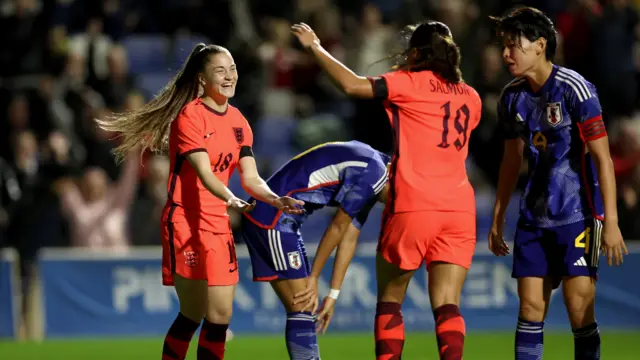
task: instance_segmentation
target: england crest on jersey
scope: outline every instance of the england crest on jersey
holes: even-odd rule
[[[554,127],[558,125],[562,122],[562,112],[561,103],[559,102],[555,102],[551,103],[547,103],[547,120],[550,125]]]
[[[298,251],[293,251],[295,252],[289,252],[288,255],[288,259],[290,267],[296,270],[300,269],[302,265],[302,261],[300,255]]]

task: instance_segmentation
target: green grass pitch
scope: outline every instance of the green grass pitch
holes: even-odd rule
[[[156,360],[160,359],[162,338],[135,338],[131,339],[88,340],[49,340],[39,343],[1,341],[0,346],[0,359],[15,360],[32,360],[49,359],[82,360],[144,359]],[[226,360],[247,360],[251,359],[270,360],[288,360],[283,336],[247,336],[239,335],[227,344]],[[369,360],[374,359],[372,334],[358,333],[357,334],[325,335],[320,337],[321,356],[325,360],[341,359],[350,360]],[[464,360],[506,360],[513,359],[513,333],[493,333],[471,332],[466,339]],[[602,332],[602,359],[629,360],[640,358],[640,332]],[[403,360],[438,359],[433,333],[412,333],[407,336]],[[547,332],[545,336],[544,360],[573,360],[573,342],[571,334],[555,332]],[[195,360],[195,342],[193,342],[188,360]]]

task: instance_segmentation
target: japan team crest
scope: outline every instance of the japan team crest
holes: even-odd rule
[[[240,127],[234,127],[233,129],[235,137],[236,140],[238,144],[242,144],[244,141],[244,129]]]
[[[190,267],[195,267],[199,265],[199,256],[198,252],[194,251],[186,251],[184,252],[185,260],[185,264]]]
[[[298,251],[293,251],[295,252],[289,252],[288,255],[288,259],[290,267],[296,270],[300,269],[302,265],[302,263],[300,255]]]
[[[561,103],[559,102],[556,102],[552,103],[547,103],[547,120],[550,125],[554,127],[558,125],[562,122],[562,112]]]

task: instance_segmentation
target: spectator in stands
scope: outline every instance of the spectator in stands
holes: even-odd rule
[[[617,135],[612,139],[611,150],[611,154],[614,165],[619,191],[618,197],[619,219],[620,228],[624,235],[629,238],[640,239],[640,201],[640,138],[634,126],[639,121],[636,119],[624,119],[615,124],[614,129],[618,128]]]
[[[0,16],[0,34],[4,35],[3,40],[0,44],[0,76],[13,76],[17,74],[33,74],[41,71],[47,31],[47,21],[46,14],[42,12],[43,4],[37,0],[17,0],[3,3],[3,12]]]
[[[113,45],[112,41],[107,35],[103,33],[103,20],[99,17],[93,17],[88,20],[86,32],[76,34],[70,37],[70,54],[81,59],[86,63],[88,70],[88,77],[90,82],[97,80],[104,80],[108,75],[109,71],[107,59]]]
[[[283,19],[269,19],[266,23],[268,38],[258,49],[258,53],[263,62],[267,79],[267,90],[262,94],[263,116],[290,116],[294,113],[295,104],[293,90],[293,75],[292,71],[295,64],[299,60],[300,56],[299,52],[292,47],[289,31],[289,23]]]
[[[132,208],[130,227],[130,231],[132,235],[132,243],[135,245],[161,245],[161,226],[160,221],[163,209],[167,199],[167,180],[170,174],[169,161],[166,156],[153,155],[146,161],[147,177],[142,187],[141,195],[135,201]],[[138,226],[141,224],[145,224],[145,226]]]
[[[502,54],[501,49],[492,44],[487,44],[482,53],[478,74],[475,77],[478,83],[476,89],[482,100],[482,120],[475,131],[471,133],[471,139],[469,143],[469,148],[472,155],[473,159],[481,170],[488,182],[495,186],[497,185],[499,168],[500,164],[495,160],[501,158],[502,148],[502,142],[495,139],[499,134],[496,133],[497,118],[497,104],[503,87],[508,81],[508,75],[505,73],[502,61]]]
[[[0,158],[0,247],[7,245],[7,240],[5,240],[5,232],[6,232],[11,220],[11,211],[13,207],[18,201],[22,195],[15,172],[9,164],[4,159]]]
[[[70,224],[72,246],[77,246],[95,249],[106,249],[120,251],[124,251],[128,249],[131,243],[128,235],[127,226],[130,205],[136,192],[138,181],[138,172],[140,164],[140,154],[134,150],[131,156],[126,159],[122,173],[115,184],[111,184],[104,170],[97,167],[88,168],[84,173],[78,184],[69,179],[60,183],[59,194],[63,211]]]
[[[394,63],[385,59],[392,53],[395,40],[393,30],[390,26],[383,24],[381,11],[373,4],[368,4],[362,9],[360,23],[355,34],[348,40],[352,46],[348,46],[345,56],[345,64],[351,68],[357,73],[369,76],[377,76],[389,70]],[[393,147],[391,133],[391,128],[384,108],[379,101],[363,99],[356,99],[352,101],[355,106],[355,112],[352,121],[352,129],[355,139],[366,143],[380,151],[390,153]],[[371,132],[370,128],[379,129]]]
[[[0,133],[0,146],[2,147],[2,151],[0,154],[8,158],[13,156],[11,143],[12,144],[14,135],[20,132],[29,130],[30,126],[30,107],[27,97],[21,93],[14,93],[8,106],[7,112],[6,123],[0,124],[2,130]]]
[[[92,88],[102,95],[106,106],[115,111],[121,111],[125,103],[125,99],[135,86],[135,77],[128,73],[127,54],[125,48],[120,45],[115,45],[110,48],[110,52],[107,56],[107,61],[108,71],[106,77],[102,79],[98,79],[92,84]]]
[[[593,14],[590,20],[591,36],[589,40],[590,48],[588,57],[592,62],[589,68],[592,72],[584,75],[596,85],[605,116],[629,116],[637,106],[638,88],[636,77],[637,70],[635,65],[634,52],[634,46],[640,33],[640,23],[637,11],[632,6],[629,0],[616,0],[607,2],[600,14]]]

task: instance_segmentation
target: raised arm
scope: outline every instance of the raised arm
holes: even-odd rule
[[[308,25],[303,23],[292,26],[291,32],[296,36],[304,48],[311,52],[319,65],[339,88],[342,91],[351,97],[370,99],[376,97],[372,83],[368,78],[359,76],[335,58],[321,46],[320,41],[314,32]]]
[[[123,170],[119,177],[111,195],[113,200],[113,204],[115,207],[124,208],[128,207],[132,202],[137,190],[139,170],[142,155],[139,149],[134,149],[133,153],[126,159]]]

